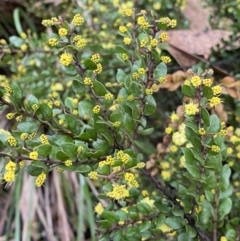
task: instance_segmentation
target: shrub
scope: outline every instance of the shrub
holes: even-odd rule
[[[95,207],[97,226],[96,235],[99,240],[215,240],[236,240],[239,223],[239,208],[237,204],[239,196],[239,165],[236,159],[239,159],[240,135],[239,130],[222,123],[214,112],[215,106],[221,103],[221,86],[213,83],[211,70],[194,72],[190,69],[181,90],[184,96],[184,104],[170,117],[165,136],[157,148],[156,154],[151,156],[149,162],[143,154],[144,143],[141,137],[153,134],[154,128],[147,125],[148,117],[156,112],[157,106],[154,95],[166,80],[167,69],[166,64],[171,61],[170,57],[161,54],[167,38],[166,27],[176,27],[176,21],[167,17],[163,18],[130,8],[121,8],[120,12],[121,18],[118,34],[111,34],[114,41],[106,58],[103,51],[109,47],[100,42],[96,52],[93,38],[88,37],[89,30],[85,32],[86,20],[81,13],[77,13],[68,21],[59,18],[43,19],[42,24],[46,27],[54,27],[58,30],[48,36],[42,34],[41,39],[33,33],[21,33],[21,37],[11,36],[9,45],[2,43],[6,54],[12,47],[16,52],[16,56],[6,55],[5,62],[11,61],[11,70],[16,72],[15,81],[8,83],[7,78],[2,76],[0,99],[1,106],[8,109],[7,120],[16,120],[10,131],[0,130],[1,156],[6,163],[3,172],[4,182],[13,182],[19,173],[25,171],[36,178],[35,185],[41,188],[52,170],[76,172],[92,180],[101,193],[98,197],[99,201]],[[24,56],[25,51],[30,53]]]

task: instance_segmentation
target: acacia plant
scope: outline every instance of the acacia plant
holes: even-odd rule
[[[100,193],[95,207],[97,227],[96,238],[101,241],[114,240],[176,240],[180,241],[193,240],[215,241],[239,240],[239,207],[238,203],[239,191],[239,181],[233,189],[233,184],[239,177],[239,165],[234,170],[234,175],[231,180],[231,162],[239,160],[240,132],[222,122],[213,110],[220,102],[221,86],[214,84],[211,70],[194,72],[189,69],[188,76],[182,86],[182,94],[185,96],[183,106],[170,116],[162,143],[158,146],[157,155],[152,156],[153,165],[141,152],[140,136],[146,137],[154,132],[154,128],[148,125],[148,116],[155,114],[157,105],[154,95],[166,80],[167,69],[166,64],[172,60],[161,53],[166,47],[167,34],[166,29],[176,27],[176,20],[166,17],[160,18],[156,15],[130,8],[124,8],[119,11],[122,17],[118,32],[113,34],[121,36],[116,39],[117,44],[113,45],[113,55],[102,64],[104,53],[95,52],[87,35],[85,18],[78,12],[68,21],[60,17],[42,20],[42,24],[54,31],[50,35],[41,37],[46,42],[39,46],[35,45],[35,35],[21,33],[21,37],[12,36],[8,42],[1,40],[4,51],[21,49],[20,59],[11,63],[12,70],[16,72],[15,80],[8,82],[6,77],[2,76],[0,102],[3,109],[8,110],[7,119],[15,121],[11,129],[0,131],[1,161],[5,163],[2,173],[3,182],[12,183],[22,171],[36,177],[35,185],[44,189],[44,182],[55,168],[60,172],[76,172],[92,180]],[[24,55],[30,48],[44,48],[44,53],[40,51],[29,51],[29,55]],[[7,57],[12,60],[15,56]]]

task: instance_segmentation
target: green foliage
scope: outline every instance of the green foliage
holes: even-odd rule
[[[234,182],[239,178],[240,164],[235,164],[239,158],[240,133],[238,129],[226,126],[213,111],[220,101],[221,86],[216,86],[220,91],[214,92],[214,86],[208,82],[212,71],[198,72],[188,71],[187,81],[181,86],[182,94],[186,97],[180,112],[172,114],[163,139],[157,149],[157,155],[152,155],[150,162],[144,155],[148,149],[142,137],[154,135],[154,127],[148,124],[149,116],[157,115],[156,120],[161,118],[154,93],[163,85],[167,72],[167,65],[160,59],[165,40],[161,35],[168,28],[174,25],[176,21],[122,6],[119,13],[113,12],[112,17],[115,22],[110,36],[110,30],[96,34],[95,26],[88,26],[88,21],[83,12],[74,14],[64,21],[62,17],[44,20],[42,24],[57,32],[49,37],[45,33],[40,37],[33,33],[11,36],[5,47],[5,55],[3,59],[13,74],[9,79],[2,77],[0,103],[6,110],[12,110],[6,115],[7,119],[17,121],[10,131],[0,130],[1,157],[4,163],[2,178],[9,183],[15,181],[17,175],[25,171],[30,175],[36,177],[35,183],[37,187],[41,187],[54,170],[79,173],[84,186],[87,179],[89,184],[96,187],[99,193],[97,197],[99,203],[95,206],[97,230],[95,238],[93,230],[91,238],[99,240],[199,240],[224,240],[224,236],[229,240],[234,240],[239,226],[238,187]],[[21,50],[14,55],[9,54],[10,48]],[[105,42],[107,33],[113,42]],[[15,14],[15,22],[19,18],[17,10]],[[21,31],[21,26],[17,25],[17,31]],[[91,221],[91,230],[95,227]],[[115,23],[120,20],[120,27]],[[79,224],[84,221],[80,217]],[[169,2],[169,8],[174,7]]]

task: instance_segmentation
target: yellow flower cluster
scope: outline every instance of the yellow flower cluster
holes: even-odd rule
[[[83,146],[79,146],[77,150],[78,153],[81,153],[84,149],[84,147]]]
[[[172,137],[172,140],[175,145],[180,146],[182,145],[187,141],[185,133],[185,130],[181,131],[180,130],[176,132],[175,132]]]
[[[73,61],[73,56],[69,53],[63,53],[60,57],[60,63],[65,66],[69,66]]]
[[[118,103],[122,102],[124,99],[124,97],[122,96],[118,96],[116,100],[114,100]]]
[[[193,76],[191,79],[191,82],[194,87],[196,87],[200,86],[202,82],[200,77],[196,75],[197,76]]]
[[[28,134],[27,133],[23,133],[20,135],[20,139],[23,141],[24,141],[28,138]]]
[[[55,38],[49,38],[48,40],[48,44],[53,47],[58,45],[58,40]]]
[[[15,147],[17,146],[17,140],[14,138],[16,137],[14,137],[11,135],[10,135],[7,140],[10,146]]]
[[[119,30],[122,34],[123,33],[127,32],[127,28],[124,26],[119,26]]]
[[[220,147],[216,145],[212,145],[211,147],[211,151],[218,153],[220,151]]]
[[[125,153],[121,150],[119,151],[118,151],[116,156],[119,161],[120,159],[123,163],[127,163],[130,159],[130,156],[126,153]]]
[[[34,132],[28,136],[28,139],[33,140],[36,136],[36,132]]]
[[[37,151],[33,151],[29,153],[29,157],[31,160],[35,160],[38,159],[38,152]]]
[[[103,205],[100,203],[98,203],[95,207],[94,209],[97,214],[100,215],[103,213],[104,209]]]
[[[158,81],[161,83],[165,83],[166,82],[166,78],[164,77],[159,77]]]
[[[25,166],[25,162],[24,161],[20,161],[19,164],[20,168],[23,168]]]
[[[137,18],[137,23],[140,27],[141,26],[142,29],[146,29],[149,28],[149,24],[145,17],[143,16],[141,16]]]
[[[188,103],[190,104],[185,104],[184,108],[185,114],[190,115],[194,115],[199,112],[198,104],[194,104],[193,102]]]
[[[97,52],[96,54],[94,54],[91,56],[91,60],[96,63],[99,63],[100,59],[100,56]]]
[[[158,44],[158,39],[154,38],[150,40],[150,44],[152,48],[155,48]]]
[[[51,19],[44,19],[46,20],[42,20],[42,22],[41,22],[43,26],[48,27],[52,26],[54,23],[55,22]]]
[[[106,93],[104,97],[105,99],[106,100],[112,100],[114,96],[112,95],[114,94],[108,93],[107,94]]]
[[[179,116],[174,112],[173,112],[170,117],[171,121],[174,122],[178,121],[179,120]]]
[[[6,172],[4,174],[3,179],[7,182],[13,182],[15,179],[15,173],[16,167],[16,163],[15,163],[10,160],[6,165],[5,168]]]
[[[47,136],[44,134],[43,133],[40,137],[40,140],[42,144],[49,144],[49,142]]]
[[[200,136],[201,134],[202,136],[206,134],[206,132],[204,128],[199,128],[198,132]]]
[[[38,187],[42,186],[46,179],[46,174],[42,172],[40,175],[38,175],[35,181],[35,185]]]
[[[221,99],[218,97],[215,96],[210,99],[209,100],[210,107],[213,107],[221,103]]]
[[[75,44],[78,49],[81,49],[85,47],[87,43],[86,39],[82,38],[80,38]]]
[[[165,180],[169,180],[171,176],[171,173],[169,171],[163,170],[162,172],[161,170],[161,175],[164,181]]]
[[[94,71],[95,73],[100,74],[102,71],[102,67],[101,63],[97,63],[97,67]]]
[[[176,145],[172,145],[171,144],[170,151],[174,153],[175,152],[177,152],[178,148]]]
[[[84,80],[84,84],[90,86],[88,85],[92,85],[92,81],[89,77],[85,77]]]
[[[129,192],[126,188],[125,185],[119,185],[113,184],[113,189],[112,191],[107,193],[107,196],[114,199],[118,200],[123,199],[127,197],[129,197]]]
[[[161,56],[161,58],[160,58],[162,62],[164,62],[166,64],[171,62],[171,58],[168,56]]]
[[[135,178],[135,176],[131,173],[127,172],[124,174],[124,178],[130,186],[137,188],[139,187],[139,185]]]
[[[78,13],[79,14],[75,14],[73,18],[72,23],[77,26],[81,26],[84,22],[84,18]]]
[[[73,165],[73,162],[71,160],[67,160],[64,162],[65,166],[69,167]]]
[[[15,117],[16,113],[8,113],[6,116],[7,119],[10,120],[11,120]]]
[[[95,171],[91,171],[88,175],[90,179],[95,180],[97,180],[98,176],[98,173]]]
[[[22,51],[26,51],[28,47],[27,46],[26,44],[22,44],[20,47]]]
[[[98,114],[99,113],[101,109],[100,105],[96,105],[93,109],[93,113]]]
[[[166,127],[165,130],[166,135],[167,134],[171,134],[172,130],[173,131],[172,127]]]
[[[210,78],[206,79],[203,79],[203,85],[204,85],[208,87],[210,87],[211,86],[213,82],[212,79],[208,79]]]
[[[124,53],[122,54],[121,55],[122,59],[125,61],[129,59],[128,55]]]
[[[12,93],[12,89],[8,84],[4,86],[5,91],[8,93]]]
[[[138,74],[141,76],[145,74],[146,73],[146,69],[142,68],[139,68],[138,70]]]
[[[138,163],[136,167],[140,169],[144,168],[145,167],[145,163],[143,162],[139,162],[141,163]]]
[[[121,122],[119,121],[117,121],[113,123],[113,127],[116,127],[117,128],[121,126]]]
[[[166,32],[162,32],[161,34],[160,32],[159,38],[161,42],[165,42],[167,40],[168,36]]]
[[[125,8],[127,9],[120,9],[119,12],[122,16],[128,16],[128,17],[132,16],[133,12],[133,10],[129,8]]]
[[[226,237],[225,236],[221,236],[220,241],[228,241]]]
[[[33,104],[32,107],[33,110],[36,111],[39,109],[39,105],[37,104]]]
[[[133,101],[135,99],[133,95],[129,95],[127,98],[128,101]]]
[[[212,87],[213,93],[215,95],[217,95],[221,93],[222,89],[223,88],[219,85],[215,85],[217,86]]]
[[[153,90],[151,88],[147,88],[145,91],[146,95],[152,95],[153,94]]]
[[[171,20],[171,19],[167,17],[162,17],[164,18],[160,18],[159,22],[162,24],[166,24],[168,26],[172,28],[176,27],[177,23],[178,22],[174,19]]]
[[[125,45],[130,45],[132,40],[131,39],[130,37],[124,37],[123,41]]]
[[[140,77],[138,73],[137,72],[133,72],[133,73],[132,75],[133,79],[138,80]]]
[[[142,48],[146,46],[148,42],[148,40],[149,39],[145,38],[141,40],[140,43],[140,47]]]
[[[65,28],[60,28],[58,31],[58,33],[60,37],[64,37],[68,34],[68,30]]]

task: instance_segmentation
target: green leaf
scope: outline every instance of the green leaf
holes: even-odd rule
[[[148,95],[150,96],[147,96],[145,100],[145,105],[144,110],[143,112],[145,116],[146,114],[146,116],[154,114],[156,110],[156,102],[152,95]]]
[[[181,89],[182,94],[185,96],[192,98],[195,96],[196,92],[196,90],[193,86],[183,85]]]
[[[35,132],[38,127],[38,123],[37,122],[33,122],[25,121],[27,122],[23,122],[19,124],[18,124],[17,128],[22,132],[25,133],[23,132],[27,133],[31,133]]]
[[[79,102],[78,107],[79,116],[83,118],[85,118],[87,115],[88,117],[92,116],[93,113],[92,110],[94,106],[93,103],[88,100],[83,100]]]
[[[124,81],[124,87],[125,85],[126,89],[129,89],[131,87],[132,83],[132,78],[128,76],[127,76]]]
[[[189,121],[185,121],[184,125],[185,123],[185,127],[186,126],[190,128],[196,133],[198,133],[198,127],[193,121],[187,120]]]
[[[77,130],[77,124],[76,117],[68,114],[65,114],[65,122],[67,126],[67,128],[73,132],[73,133],[77,133],[78,135]]]
[[[196,164],[199,162],[196,162],[195,158],[191,151],[187,148],[183,147],[181,148],[184,154],[186,162],[185,160],[185,164],[188,171],[191,175],[193,177],[196,179],[199,179],[201,175],[200,174],[200,169],[198,165]]]
[[[123,53],[128,55],[129,54],[128,50],[127,50],[121,46],[117,45],[115,49],[115,52],[118,53]]]
[[[130,133],[134,130],[135,126],[135,125],[134,121],[128,113],[125,113],[124,118],[124,127],[127,132]]]
[[[231,171],[230,167],[226,164],[225,164],[222,169],[222,171],[220,175],[220,181],[221,179],[220,186],[222,190],[224,190],[229,188],[229,184],[230,180],[229,179],[231,175]]]
[[[71,158],[76,158],[77,154],[77,146],[73,145],[75,144],[69,143],[64,143],[61,147],[64,153],[65,153]]]
[[[19,48],[20,48],[23,43],[24,45],[24,40],[22,38],[15,36],[11,36],[9,39],[9,41],[14,47]]]
[[[211,87],[204,86],[203,91],[203,96],[207,98],[207,99],[211,99],[213,96],[213,91]]]
[[[42,103],[37,111],[37,116],[39,116],[37,117],[42,116],[43,120],[49,121],[48,120],[52,119],[53,115],[52,109],[45,103]]]
[[[210,125],[208,129],[207,128],[207,132],[214,133],[220,132],[219,131],[221,127],[221,124],[219,118],[216,114],[214,114],[210,116]]]
[[[140,130],[137,132],[141,135],[149,135],[153,133],[154,132],[154,128],[152,127],[144,130]]]
[[[119,220],[123,221],[127,219],[128,218],[128,214],[124,211],[122,210],[119,210],[115,211],[116,215],[118,215],[119,219]]]
[[[48,144],[43,144],[39,146],[38,147],[37,151],[39,155],[45,158],[46,157],[50,155],[52,150],[52,146]]]
[[[122,230],[117,230],[119,231],[115,232],[114,233],[113,241],[122,241],[123,239],[123,237]],[[107,241],[110,239],[106,240]]]
[[[201,140],[200,140],[195,132],[190,128],[186,126],[185,129],[185,131],[187,139],[193,146],[194,147],[198,150],[200,150],[200,149],[202,146]]]
[[[232,187],[229,188],[224,191],[220,191],[219,200],[224,199],[225,199],[231,196],[233,192]]]
[[[224,200],[220,202],[220,204],[218,208],[219,220],[222,221],[227,214],[230,213],[230,212],[232,208],[232,200],[229,198],[228,198],[224,199]]]
[[[153,210],[151,208],[147,203],[143,202],[138,202],[136,206],[136,207],[140,213],[147,214],[148,214]]]
[[[56,154],[57,159],[61,160],[62,161],[67,161],[65,160],[69,159],[69,157],[66,153],[62,151],[58,151]]]
[[[126,73],[121,69],[118,69],[116,77],[117,82],[120,83],[124,83],[124,82],[127,77]]]
[[[228,230],[227,228],[227,231],[225,235],[226,239],[229,241],[235,241],[237,236],[237,234],[235,230],[233,228],[229,228]]]
[[[178,229],[179,229],[183,227],[185,223],[183,218],[179,217],[168,217],[168,219],[167,217],[165,221],[166,225],[167,225],[171,228],[175,230]]]
[[[178,216],[183,217],[184,213],[184,211],[178,207],[176,206],[174,206],[172,210],[172,214],[175,216]]]
[[[205,108],[201,107],[201,118],[203,119],[204,125],[205,128],[209,127],[210,123],[210,119],[209,114],[207,110]]]
[[[84,62],[85,63],[83,63],[86,68],[86,69],[93,70],[97,69],[97,64],[93,61],[90,59],[85,59]]]
[[[150,229],[151,227],[151,223],[149,221],[146,221],[142,222],[139,226],[138,224],[138,228],[140,232],[144,232]]]
[[[85,165],[80,165],[74,166],[74,171],[78,173],[87,173],[91,171],[91,167],[88,165],[87,165],[83,164]]]
[[[187,235],[186,233],[181,233],[178,237],[177,241],[191,241],[191,240]]]
[[[100,139],[97,139],[99,140],[93,142],[92,144],[95,150],[98,151],[99,151],[103,153],[108,153],[109,149],[109,147],[108,142]]]
[[[31,164],[29,165],[24,168],[26,172],[30,174],[32,176],[37,176],[41,174],[42,172],[42,168],[37,167]]]
[[[79,139],[84,141],[95,140],[97,138],[97,134],[95,130],[91,127],[86,125],[86,126],[83,127],[82,130],[81,134],[78,137]]]
[[[35,104],[37,104],[38,106],[39,102],[38,100],[34,95],[30,94],[27,99],[27,101],[29,105],[29,107],[31,107]]]
[[[75,66],[74,65],[64,66],[61,64],[60,63],[60,68],[63,73],[69,76],[75,76],[79,73],[78,72]]]
[[[48,168],[44,162],[37,160],[36,160],[32,162],[31,165],[32,166],[44,169],[46,172],[48,169]]]
[[[103,229],[111,228],[112,224],[110,221],[106,220],[97,220],[97,224],[98,223],[100,227],[105,228]]]
[[[93,86],[95,94],[99,96],[103,96],[108,93],[108,92],[105,86],[100,82],[96,80],[93,81]]]
[[[195,238],[197,233],[196,234],[196,230],[191,226],[189,225],[184,226],[186,227],[186,233],[189,238]]]
[[[115,212],[111,211],[104,210],[102,214],[101,215],[104,219],[110,221],[111,223],[115,223],[119,221],[119,217],[118,216]]]
[[[86,94],[88,89],[88,87],[78,80],[77,79],[73,79],[72,86],[73,91],[77,94],[81,96]]]
[[[66,97],[64,101],[65,106],[71,111],[75,108],[75,105],[72,98],[68,97]]]
[[[137,233],[139,233],[139,229],[138,228],[133,226],[129,226],[126,230],[126,234],[128,238],[130,238]]]
[[[157,65],[157,66],[154,70],[153,74],[153,78],[157,80],[161,77],[165,77],[167,73],[167,67],[165,63],[161,62],[161,63]]]
[[[161,226],[164,222],[166,217],[165,216],[162,212],[158,217],[156,221],[156,228],[160,228]]]
[[[18,101],[22,101],[23,97],[22,90],[16,83],[12,83],[11,85],[12,91],[12,95],[14,99],[14,100]]]

